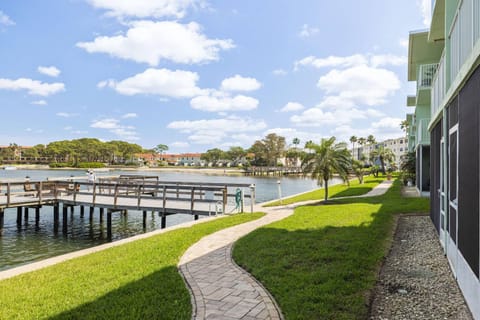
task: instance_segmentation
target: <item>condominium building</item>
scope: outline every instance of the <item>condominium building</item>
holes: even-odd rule
[[[410,121],[409,140],[417,151],[417,164],[429,158],[429,170],[431,210],[431,218],[436,228],[450,265],[474,317],[480,320],[480,259],[480,216],[479,212],[480,176],[480,66],[480,0],[433,0],[432,5],[432,19],[429,31],[411,33],[409,43],[409,80],[417,80],[417,96],[408,98],[408,104],[415,106],[415,110],[406,118]],[[427,176],[426,164],[421,164],[421,179]],[[429,148],[429,155],[423,150]],[[422,89],[425,84],[429,89]]]
[[[355,145],[351,151],[352,155],[355,160],[365,160],[366,162],[370,162],[370,156],[371,152],[381,147],[382,146],[391,150],[395,157],[394,163],[397,168],[401,168],[400,167],[405,155],[408,151],[408,138],[404,137],[394,139],[390,139],[380,142],[373,144],[359,145]]]

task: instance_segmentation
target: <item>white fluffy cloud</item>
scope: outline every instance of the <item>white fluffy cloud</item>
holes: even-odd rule
[[[297,69],[301,66],[311,66],[316,68],[335,67],[350,67],[358,65],[367,64],[369,60],[363,55],[359,54],[355,54],[355,55],[343,57],[335,56],[330,56],[326,58],[318,58],[314,56],[309,56],[294,62],[295,69]]]
[[[277,76],[284,76],[288,74],[288,72],[286,70],[282,69],[276,69],[272,71],[273,74]]]
[[[123,119],[133,118],[137,118],[139,116],[135,113],[127,113],[123,115],[122,116]]]
[[[221,90],[228,91],[254,91],[259,89],[262,85],[257,79],[249,77],[243,77],[237,74],[233,77],[227,78],[222,81],[221,86]]]
[[[90,127],[100,129],[105,129],[123,139],[129,141],[136,141],[140,139],[136,131],[134,126],[127,126],[121,124],[120,120],[113,118],[105,118],[98,120],[92,121]]]
[[[134,0],[136,1],[128,0],[87,0],[93,7],[107,10],[107,15],[117,17],[132,17],[141,18],[152,17],[156,18],[171,17],[181,18],[185,15],[187,10],[192,7],[204,7],[204,1],[198,0]]]
[[[0,9],[0,25],[9,26],[15,25],[15,22],[7,15],[2,11]]]
[[[432,16],[431,9],[431,0],[417,0],[417,5],[420,9],[422,14],[423,22],[424,26],[426,27],[430,27],[431,19],[431,14]]]
[[[29,95],[49,96],[61,92],[65,90],[65,85],[62,83],[46,83],[36,80],[25,78],[20,78],[15,80],[9,79],[0,78],[0,89],[7,90],[16,91],[23,90],[27,90]]]
[[[106,53],[114,57],[135,61],[141,63],[146,63],[152,66],[157,66],[162,59],[168,60],[178,63],[190,64],[207,62],[217,60],[220,51],[230,49],[234,47],[233,41],[229,39],[225,40],[207,38],[201,31],[201,26],[194,22],[183,24],[173,21],[135,21],[130,24],[130,28],[125,35],[107,36],[100,36],[95,38],[93,42],[80,42],[76,45],[90,53]],[[136,5],[138,1],[133,1],[132,6]]]
[[[143,72],[126,79],[117,82],[113,80],[108,80],[100,82],[97,86],[101,88],[107,86],[108,86],[114,89],[119,93],[125,95],[131,95],[144,94],[157,95],[165,97],[180,98],[187,98],[206,93],[196,85],[199,77],[197,73],[188,71],[176,70],[174,71],[166,69],[157,69],[149,68]]]
[[[375,68],[381,66],[393,65],[394,66],[404,65],[408,62],[406,56],[398,56],[390,54],[376,55],[370,55],[356,54],[349,56],[331,56],[324,58],[320,58],[313,56],[309,56],[294,62],[294,67],[297,71],[300,67],[304,67],[327,68],[349,68],[362,65],[368,65]]]
[[[206,95],[198,96],[192,99],[190,102],[191,107],[198,110],[213,112],[238,111],[247,111],[251,110],[256,109],[259,103],[257,99],[247,96],[241,95],[237,95],[232,97],[227,94],[218,91],[214,91]]]
[[[281,110],[280,108],[280,112],[292,112],[299,111],[305,109],[305,107],[301,104],[297,102],[288,102]]]
[[[302,28],[298,35],[302,38],[307,38],[312,36],[318,33],[319,31],[319,29],[314,27],[309,26],[308,24],[304,24],[302,27]]]
[[[35,100],[37,101],[32,101],[31,104],[36,105],[47,105],[47,102],[44,100]]]
[[[69,118],[79,116],[79,114],[77,113],[60,112],[59,112],[55,114],[60,117]]]
[[[332,100],[331,106],[339,105],[343,106],[364,105],[371,106],[386,103],[387,97],[393,95],[401,86],[400,81],[394,72],[388,70],[375,68],[364,65],[360,65],[344,70],[333,70],[320,78],[317,84],[317,86],[325,91],[329,95],[325,98],[324,103],[330,99]]]
[[[57,68],[54,66],[47,67],[41,66],[40,65],[37,69],[39,73],[53,77],[57,77],[60,75],[61,71]]]
[[[190,144],[186,142],[177,141],[172,143],[169,145],[173,148],[186,148],[190,146]]]
[[[230,118],[203,120],[193,120],[175,121],[168,124],[167,128],[178,130],[183,133],[189,134],[188,139],[192,144],[206,144],[219,143],[229,135],[234,134],[250,132],[256,132],[266,128],[266,123],[261,120],[256,120],[245,118],[231,117]]]

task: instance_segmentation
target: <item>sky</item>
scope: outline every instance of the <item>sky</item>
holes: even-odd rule
[[[378,141],[404,136],[399,123],[410,110],[406,106],[406,95],[415,94],[415,85],[407,81],[408,33],[429,27],[430,0],[405,0],[324,1],[314,0],[239,0],[235,1],[189,0],[0,0],[0,105],[2,112],[0,130],[0,145],[29,145],[89,137],[104,141],[121,140],[137,143],[147,149],[164,143],[172,153],[201,152],[214,148],[227,150],[232,146],[250,147],[255,141],[273,132],[284,137],[289,145],[297,137],[302,144],[335,135],[339,141],[348,141],[349,137],[374,135]]]

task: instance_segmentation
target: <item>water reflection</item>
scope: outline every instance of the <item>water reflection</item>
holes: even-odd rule
[[[67,214],[68,218],[66,224],[63,223],[61,207],[58,227],[54,222],[54,211],[52,206],[43,206],[37,219],[34,207],[28,210],[28,220],[23,215],[21,224],[17,224],[17,209],[6,209],[3,233],[0,237],[0,270],[6,269],[58,255],[151,231],[161,228],[162,219],[157,212],[147,212],[145,224],[142,211],[130,210],[125,214],[118,212],[112,212],[111,236],[107,229],[107,214],[105,209],[103,222],[100,218],[100,210],[96,207],[90,219],[90,207],[85,207],[84,215],[80,216],[80,206],[75,207],[73,212],[69,209]],[[277,180],[281,181],[282,193],[284,197],[316,188],[316,182],[309,179],[294,177],[254,177],[209,175],[194,173],[170,172],[137,172],[133,174],[143,175],[159,175],[161,181],[221,182],[230,183],[242,183],[255,184],[257,202],[262,202],[278,198]],[[45,170],[22,170],[8,171],[0,170],[0,180],[11,179],[21,180],[28,175],[31,180],[42,180],[48,177],[58,177],[81,176],[85,171]],[[166,220],[166,227],[193,220],[191,215],[176,214],[168,216]],[[115,171],[98,174],[105,175],[132,174],[132,172]]]

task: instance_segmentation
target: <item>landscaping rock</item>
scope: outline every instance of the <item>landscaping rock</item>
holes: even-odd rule
[[[428,216],[399,216],[397,228],[391,250],[382,268],[374,294],[370,315],[370,319],[459,319],[466,320],[473,319],[449,267],[448,261],[444,255],[434,228]]]

